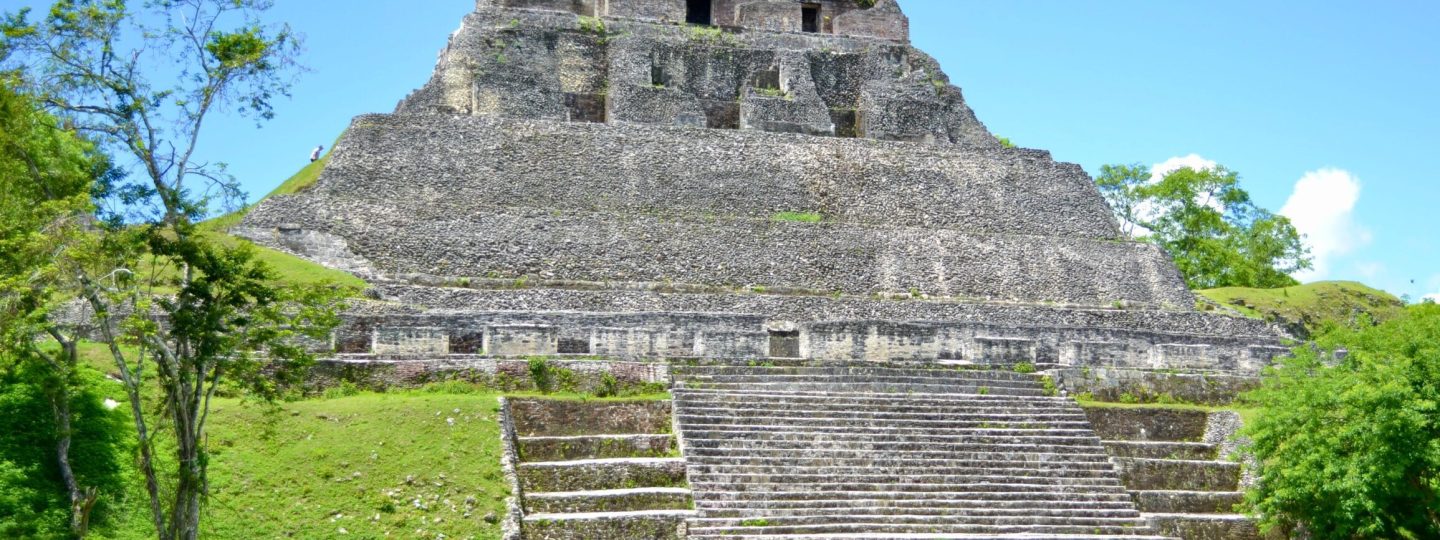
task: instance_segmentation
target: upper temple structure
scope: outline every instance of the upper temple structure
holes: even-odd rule
[[[988,131],[934,59],[909,45],[908,21],[895,0],[479,0],[441,53],[433,76],[389,113],[358,116],[341,138],[319,180],[305,191],[266,199],[248,214],[236,234],[367,278],[372,300],[351,311],[335,337],[336,361],[351,367],[399,366],[425,373],[465,366],[494,372],[497,359],[540,356],[629,362],[669,382],[684,383],[675,361],[744,365],[758,362],[972,367],[1030,365],[1046,371],[1069,392],[1171,393],[1201,402],[1242,385],[1285,350],[1282,336],[1264,322],[1200,310],[1167,252],[1124,236],[1090,177],[1076,164],[1056,162],[1046,151],[1007,147]],[[706,515],[698,490],[692,534],[729,514]],[[591,532],[529,535],[534,538],[619,538]],[[1110,526],[1081,520],[1076,535]],[[794,534],[840,532],[797,525]]]

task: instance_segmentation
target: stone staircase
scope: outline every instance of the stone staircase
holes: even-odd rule
[[[702,365],[678,367],[675,411],[698,514],[689,521],[689,537],[698,540],[740,539],[1029,538],[1159,538],[1137,510],[1082,410],[1071,400],[1049,396],[1037,376],[1007,372],[873,365],[812,365],[793,363],[779,366]]]
[[[684,521],[695,515],[683,459],[676,456],[669,402],[583,402],[516,399],[509,401],[519,457],[517,468],[524,517],[520,527],[522,540],[590,540],[603,538],[649,540],[669,540],[683,538]]]
[[[1142,515],[1160,532],[1186,540],[1253,540],[1262,538],[1254,522],[1245,515],[1236,513],[1235,506],[1244,499],[1240,486],[1242,472],[1240,464],[1223,460],[1224,448],[1239,425],[1238,414],[1231,412],[1212,412],[1156,407],[1125,408],[1091,407],[1086,412],[1121,474],[1121,479],[1131,493]]]

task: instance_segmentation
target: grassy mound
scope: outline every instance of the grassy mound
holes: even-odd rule
[[[287,253],[255,245],[257,257],[275,270],[280,281],[289,283],[310,284],[327,282],[351,288],[357,291],[362,290],[366,285],[364,281],[347,272],[330,268]],[[321,159],[308,164],[265,196],[265,198],[296,193],[307,189],[317,181],[332,156],[327,152]],[[229,245],[251,242],[228,234],[229,229],[240,223],[248,211],[249,207],[200,223],[200,228],[218,242]]]
[[[1309,337],[1328,325],[1351,325],[1359,322],[1364,314],[1379,323],[1402,314],[1405,304],[1393,295],[1356,282],[1326,281],[1279,289],[1221,288],[1197,291],[1201,295],[1216,302],[1233,308],[1249,316],[1279,323],[1301,338]]]

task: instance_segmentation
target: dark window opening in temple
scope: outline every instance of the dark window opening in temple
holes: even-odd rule
[[[755,73],[752,79],[752,87],[761,90],[781,90],[781,75],[779,67],[773,67]]]
[[[804,32],[815,33],[819,32],[820,26],[820,16],[821,6],[817,4],[804,4],[802,7],[802,29]]]
[[[800,358],[800,336],[798,331],[769,331],[769,357],[776,358]]]
[[[451,354],[479,354],[483,353],[483,332],[476,331],[472,332],[460,332],[452,333],[449,340],[449,347],[448,352]]]
[[[588,339],[578,338],[559,338],[557,352],[560,354],[591,354],[591,346]]]
[[[651,85],[657,87],[663,87],[667,85],[665,74],[664,66],[657,63],[652,63],[650,72],[651,78]]]
[[[712,24],[712,0],[687,0],[687,23],[691,24],[708,25]]]

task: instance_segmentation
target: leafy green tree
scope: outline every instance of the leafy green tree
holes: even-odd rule
[[[225,381],[265,398],[274,397],[278,383],[294,377],[312,360],[305,343],[323,341],[336,323],[336,302],[343,294],[324,287],[294,287],[275,283],[271,271],[255,259],[252,247],[216,242],[194,222],[208,213],[212,202],[237,202],[242,194],[223,166],[194,159],[208,117],[225,112],[239,112],[263,120],[272,116],[270,101],[287,91],[299,43],[288,28],[262,25],[258,16],[271,5],[265,0],[149,0],[138,13],[121,0],[59,0],[40,21],[31,23],[26,12],[5,16],[1,49],[14,55],[46,105],[82,134],[93,136],[100,146],[133,167],[139,180],[106,187],[121,227],[101,227],[100,243],[84,254],[90,271],[76,272],[70,294],[87,302],[98,336],[108,347],[127,392],[153,524],[161,540],[191,540],[198,536],[202,502],[207,489],[205,434],[211,398]],[[155,429],[147,418],[141,384],[149,379],[158,384],[164,428]],[[174,478],[161,474],[156,465],[156,433],[173,437]]]
[[[1248,449],[1259,461],[1258,486],[1246,495],[1246,503],[1266,528],[1292,532],[1301,526],[1316,540],[1391,539],[1440,539],[1440,305],[1426,303],[1409,307],[1403,316],[1376,326],[1338,327],[1319,338],[1316,344],[1302,346],[1264,376],[1263,386],[1245,396],[1262,410],[1244,432],[1253,440]],[[1341,361],[1333,361],[1335,351],[1348,350]]]
[[[77,383],[77,335],[50,315],[75,283],[73,276],[82,271],[76,254],[93,248],[89,225],[93,179],[110,175],[109,163],[90,142],[63,128],[55,117],[41,110],[35,101],[18,90],[20,79],[14,74],[0,75],[0,353],[12,366],[32,374],[27,383],[41,385],[49,401],[47,431],[52,437],[53,458],[69,499],[71,532],[82,537],[88,529],[90,511],[99,496],[96,486],[85,486],[73,471],[71,456],[73,391]]]
[[[1311,267],[1311,260],[1298,232],[1286,217],[1277,215],[1257,206],[1246,191],[1240,188],[1238,174],[1222,167],[1211,170],[1179,169],[1152,183],[1148,167],[1136,165],[1104,165],[1096,182],[1104,198],[1110,205],[1125,234],[1160,245],[1169,252],[1190,288],[1201,289],[1232,286],[1264,288],[1284,287],[1298,284],[1289,274]]]

